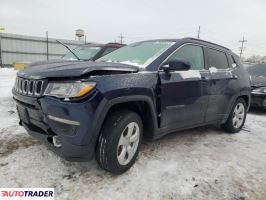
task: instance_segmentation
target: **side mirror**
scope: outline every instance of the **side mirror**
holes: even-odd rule
[[[177,59],[175,60],[170,60],[168,64],[167,65],[163,65],[161,68],[162,70],[167,71],[185,71],[190,69],[191,67],[190,63],[186,61],[182,60],[177,60]]]

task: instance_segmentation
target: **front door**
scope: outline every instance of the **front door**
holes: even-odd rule
[[[182,47],[173,54],[164,64],[167,64],[170,60],[175,59],[181,59],[189,62],[191,66],[191,70],[185,71],[181,71],[169,72],[159,71],[159,75],[161,83],[161,99],[160,97],[161,113],[160,124],[162,128],[174,130],[175,129],[181,128],[203,123],[208,102],[208,92],[210,73],[204,69],[205,67],[203,48],[200,46],[189,44]]]

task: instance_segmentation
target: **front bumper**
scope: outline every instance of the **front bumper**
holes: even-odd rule
[[[252,93],[251,96],[251,106],[254,107],[261,107],[266,108],[266,94],[262,93]]]
[[[67,160],[74,161],[85,161],[93,158],[95,150],[95,145],[93,141],[93,132],[94,116],[101,98],[101,96],[97,91],[81,102],[66,102],[50,97],[34,98],[20,95],[13,91],[13,96],[16,103],[20,119],[20,123],[27,131],[31,135],[46,144],[55,152]],[[56,147],[53,142],[53,137],[60,138],[61,147]]]

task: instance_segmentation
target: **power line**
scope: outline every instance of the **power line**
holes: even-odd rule
[[[247,39],[246,41],[243,35],[243,39],[238,42],[241,43],[241,47],[239,48],[240,50],[240,57],[241,59],[245,48],[244,46],[244,43],[248,42],[247,41]]]

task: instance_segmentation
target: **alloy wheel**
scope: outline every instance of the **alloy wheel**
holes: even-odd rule
[[[138,124],[134,122],[130,122],[123,131],[120,137],[117,149],[117,158],[120,165],[126,165],[131,161],[135,154],[137,150],[139,141],[140,139],[140,129]]]
[[[241,127],[244,121],[245,115],[245,108],[243,104],[242,103],[238,103],[235,107],[233,114],[233,125],[236,129],[237,128]]]

